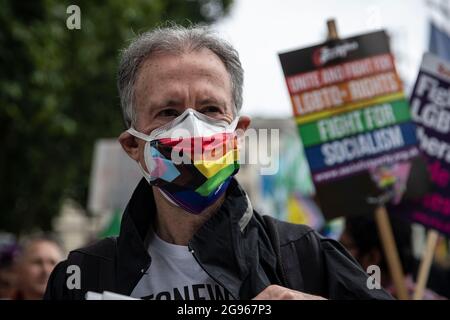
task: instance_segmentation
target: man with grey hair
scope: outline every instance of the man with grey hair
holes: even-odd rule
[[[144,176],[134,192],[124,213],[119,236],[105,239],[88,247],[72,251],[67,260],[57,266],[50,279],[46,294],[46,299],[83,299],[87,291],[110,291],[143,299],[303,299],[324,299],[391,298],[381,289],[368,290],[367,275],[337,242],[322,237],[306,226],[289,224],[261,215],[254,211],[246,194],[233,177],[239,169],[237,158],[238,133],[246,130],[250,123],[249,117],[237,115],[242,105],[243,70],[237,53],[233,47],[206,28],[172,26],[156,29],[138,36],[122,53],[118,75],[118,86],[124,118],[127,129],[118,137],[123,149],[140,167]],[[72,276],[67,267],[79,266],[81,280],[79,285],[68,286]]]

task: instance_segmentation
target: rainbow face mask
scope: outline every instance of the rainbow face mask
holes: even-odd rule
[[[169,201],[193,214],[199,214],[218,200],[225,192],[231,179],[239,170],[237,137],[235,131],[239,117],[235,118],[231,124],[224,121],[212,118],[189,108],[175,119],[167,124],[152,131],[148,136],[131,128],[127,131],[132,135],[146,141],[144,152],[144,159],[148,172],[139,164],[144,176],[150,185],[156,186]]]

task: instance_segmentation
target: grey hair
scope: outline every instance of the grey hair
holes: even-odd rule
[[[160,27],[137,36],[121,54],[118,72],[118,78],[117,83],[125,125],[129,128],[136,122],[136,115],[134,102],[135,94],[135,85],[138,72],[143,62],[154,53],[170,53],[181,54],[187,51],[194,51],[206,48],[210,50],[218,56],[224,64],[230,76],[231,80],[232,96],[235,108],[233,112],[238,113],[242,106],[243,100],[243,70],[238,53],[229,43],[219,37],[207,27],[199,26],[184,27],[177,25],[173,25],[168,27]]]

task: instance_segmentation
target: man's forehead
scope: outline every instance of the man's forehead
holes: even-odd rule
[[[208,78],[211,81],[221,82],[225,84],[230,82],[230,76],[224,64],[217,55],[207,48],[198,50],[180,53],[155,53],[148,57],[141,65],[138,76],[138,80],[154,81],[169,80],[175,80],[183,78],[196,77]]]
[[[138,105],[156,104],[165,103],[165,99],[169,98],[183,100],[189,90],[189,94],[195,94],[196,99],[203,99],[214,98],[222,100],[232,99],[231,79],[222,61],[212,51],[206,51],[192,52],[180,54],[158,54],[147,59],[142,66],[137,80],[135,93]]]

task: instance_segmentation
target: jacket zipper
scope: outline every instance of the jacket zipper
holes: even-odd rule
[[[189,250],[197,262],[200,266],[208,275],[211,278],[217,283],[227,290],[232,297],[235,299],[233,300],[238,300],[227,287],[222,282],[218,280],[207,271],[202,264],[195,254],[195,252],[192,248],[190,244],[188,244],[188,246]]]

